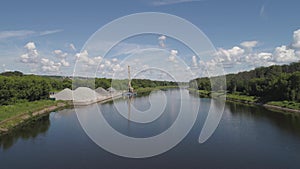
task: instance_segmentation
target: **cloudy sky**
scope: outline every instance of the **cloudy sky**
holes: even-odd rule
[[[63,75],[72,75],[76,60],[81,60],[88,68],[96,65],[103,70],[98,72],[99,76],[110,76],[116,72],[124,72],[124,56],[129,56],[138,53],[145,58],[137,58],[133,55],[131,62],[135,62],[142,68],[150,67],[145,60],[149,59],[151,51],[158,52],[156,56],[161,56],[165,62],[178,71],[181,66],[186,71],[193,70],[195,76],[201,76],[205,70],[211,68],[218,63],[222,63],[226,73],[248,70],[261,66],[267,66],[275,64],[284,64],[300,60],[300,38],[299,1],[283,1],[261,0],[246,1],[236,0],[129,0],[119,1],[115,0],[103,1],[60,1],[56,0],[48,1],[30,1],[2,0],[0,8],[0,53],[1,71],[18,70],[27,73]],[[207,36],[215,47],[216,51],[210,59],[201,59],[200,54],[195,54],[179,41],[164,35],[147,35],[126,39],[114,47],[107,57],[90,55],[90,51],[82,49],[84,45],[91,35],[104,25],[120,17],[139,12],[161,12],[176,15],[194,24]],[[185,63],[179,66],[177,59]],[[110,42],[104,42],[99,47],[106,45]],[[143,55],[140,51],[145,51]]]

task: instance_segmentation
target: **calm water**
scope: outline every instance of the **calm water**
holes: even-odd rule
[[[99,147],[89,139],[79,124],[74,108],[51,113],[50,115],[43,118],[33,125],[24,128],[10,135],[0,139],[0,169],[21,168],[42,168],[46,169],[61,168],[70,168],[74,169],[79,168],[128,168],[132,169],[153,168],[244,168],[300,168],[300,116],[293,114],[287,114],[270,111],[260,107],[243,105],[232,103],[227,103],[225,109],[222,119],[217,129],[211,138],[206,142],[202,144],[198,144],[198,138],[208,111],[211,100],[206,98],[200,98],[190,95],[185,91],[185,99],[190,102],[200,102],[200,111],[195,125],[185,139],[174,148],[163,154],[154,157],[143,159],[130,159],[117,156],[107,152]],[[100,105],[92,105],[84,108],[89,111],[94,111],[95,106],[99,106],[102,111],[104,116],[113,128],[126,135],[137,137],[147,137],[159,134],[171,126],[177,116],[180,101],[177,97],[179,90],[164,91],[169,101],[168,101],[165,112],[157,119],[154,122],[143,125],[126,120],[123,116],[117,113],[116,109],[112,103],[107,103]],[[150,106],[148,96],[142,96],[130,101],[135,108],[141,110],[147,110]],[[125,99],[120,99],[116,104],[122,104],[130,102]],[[152,95],[160,97],[161,93],[157,93]]]

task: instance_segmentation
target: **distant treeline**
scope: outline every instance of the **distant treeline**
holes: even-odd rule
[[[4,105],[13,104],[18,102],[39,100],[48,98],[50,92],[58,91],[62,90],[66,88],[74,89],[79,86],[84,86],[88,87],[95,88],[101,87],[105,89],[111,87],[111,84],[118,89],[120,89],[117,84],[121,84],[123,86],[128,84],[128,80],[116,80],[112,83],[111,79],[102,78],[90,79],[76,78],[74,85],[72,86],[72,78],[65,78],[57,76],[47,76],[29,75],[25,75],[21,72],[16,71],[14,72],[5,72],[0,74],[0,105]],[[132,86],[135,88],[140,88],[162,86],[173,86],[178,84],[174,82],[160,81],[153,81],[145,79],[132,79]]]
[[[288,65],[275,65],[268,67],[262,67],[249,71],[242,72],[235,74],[230,74],[226,75],[226,85],[228,93],[238,93],[251,96],[257,96],[260,102],[277,101],[284,101],[282,100],[295,101],[300,102],[300,62],[292,63]],[[211,87],[210,78],[199,78],[193,80],[189,82],[189,86],[196,89],[201,90],[205,90],[210,91]]]
[[[128,79],[116,79],[112,80],[112,79],[101,78],[91,79],[75,78],[74,81],[73,85],[73,89],[81,86],[88,87],[94,89],[95,88],[101,87],[105,89],[112,87],[115,89],[120,90],[124,90],[128,89]],[[178,85],[177,82],[167,81],[157,81],[146,79],[132,79],[131,82],[131,84],[134,89],[150,87],[165,86],[176,86]]]

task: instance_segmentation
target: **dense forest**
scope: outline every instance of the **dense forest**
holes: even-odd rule
[[[46,99],[49,97],[50,92],[58,91],[62,90],[66,88],[71,88],[75,89],[79,86],[84,86],[92,88],[96,88],[101,87],[105,89],[109,88],[114,83],[113,87],[120,88],[115,84],[119,84],[117,80],[112,83],[112,79],[103,78],[89,79],[77,78],[73,81],[75,82],[72,87],[72,78],[65,78],[57,76],[47,76],[29,75],[25,75],[21,72],[16,71],[14,72],[5,72],[0,74],[0,105],[7,105],[27,101],[32,101]],[[149,87],[177,85],[178,84],[174,82],[162,81],[153,81],[145,79],[132,79],[132,86],[135,88],[142,88]],[[120,80],[121,85],[128,84],[128,80]]]
[[[242,72],[235,74],[230,74],[226,75],[226,85],[228,93],[239,93],[245,95],[254,96],[258,97],[260,102],[264,103],[270,101],[284,101],[282,100],[295,101],[300,102],[300,62],[292,63],[288,65],[275,65],[268,67],[262,67],[249,71]],[[200,90],[204,90],[211,91],[211,86],[210,79],[208,77],[195,79],[189,82],[189,86],[196,89]]]

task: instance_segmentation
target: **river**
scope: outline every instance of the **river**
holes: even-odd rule
[[[134,159],[117,156],[106,151],[95,144],[86,134],[82,128],[78,120],[74,109],[67,109],[54,112],[35,123],[16,131],[10,135],[0,138],[0,169],[23,168],[63,169],[70,168],[74,169],[91,168],[106,168],[104,169],[128,168],[132,169],[137,168],[170,168],[174,169],[195,168],[270,168],[274,169],[278,168],[300,168],[300,115],[293,113],[285,113],[268,110],[262,107],[245,105],[236,103],[226,103],[224,112],[222,118],[218,127],[212,136],[204,143],[200,144],[198,138],[208,113],[209,107],[211,103],[211,99],[207,98],[200,98],[189,94],[186,90],[184,99],[190,102],[200,102],[200,107],[196,122],[191,130],[185,138],[176,146],[170,150],[162,154],[150,158]],[[163,114],[152,123],[140,124],[129,121],[119,114],[112,102],[87,106],[80,108],[93,110],[93,107],[99,106],[102,113],[105,118],[114,129],[123,134],[133,137],[147,137],[157,135],[170,127],[177,117],[178,103],[179,99],[175,96],[179,93],[179,89],[171,89],[163,92],[168,99],[168,103]],[[151,106],[149,103],[149,95],[136,97],[130,100],[130,104],[138,110],[146,110]],[[128,103],[129,99],[119,99],[115,104],[121,104]],[[162,92],[155,92],[150,95],[159,100],[160,96]],[[190,112],[187,108],[183,111]]]

